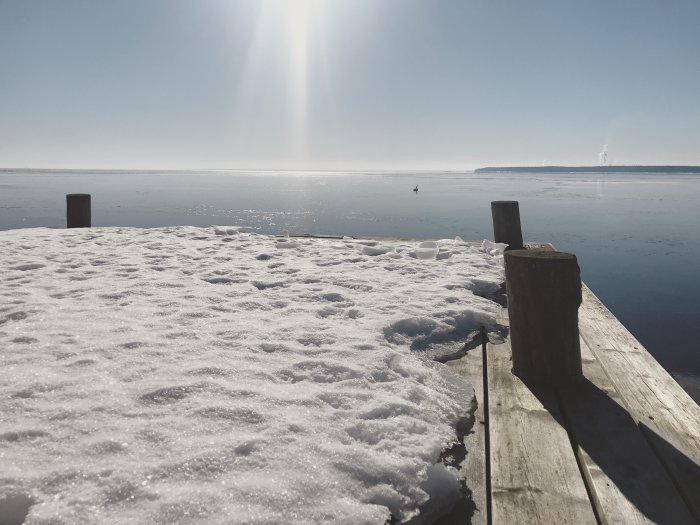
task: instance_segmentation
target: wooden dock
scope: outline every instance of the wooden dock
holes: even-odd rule
[[[474,425],[463,439],[466,455],[458,464],[462,480],[471,493],[472,505],[458,505],[453,513],[438,523],[443,524],[604,524],[700,524],[700,407],[642,346],[584,284],[579,315],[580,341],[584,380],[572,387],[530,387],[513,374],[510,341],[486,344],[484,349],[473,349],[460,358],[446,362],[452,370],[468,379],[474,387],[477,404]],[[491,205],[495,224],[501,227],[494,240],[512,245],[511,236],[522,243],[519,212],[498,216],[506,212],[494,210],[494,205],[512,205],[515,201],[496,201]],[[528,243],[527,248],[552,249],[550,244]],[[83,222],[89,226],[90,212],[87,198]],[[499,321],[508,326],[508,311],[504,307]],[[294,237],[342,238],[341,236],[294,235]]]
[[[478,348],[445,364],[472,383],[477,401],[474,425],[463,440],[467,454],[459,465],[461,478],[470,491],[474,507],[461,504],[437,525],[475,524],[479,525],[640,524],[700,524],[700,407],[586,286],[582,286],[583,301],[579,310],[579,329],[584,381],[572,388],[529,387],[513,374],[510,341],[487,343],[485,352]],[[554,250],[549,243],[527,243],[527,249]],[[507,308],[502,309],[499,323],[509,325]],[[371,237],[374,241],[398,239]]]
[[[478,405],[474,427],[464,439],[468,453],[460,467],[476,507],[470,522],[477,524],[522,524],[651,523],[674,524],[700,523],[700,408],[584,284],[579,318],[584,381],[575,387],[559,388],[530,388],[511,373],[511,352],[508,340],[501,344],[487,344],[485,352],[480,349],[471,350],[465,357],[447,363],[453,370],[469,379],[475,388]],[[500,318],[503,325],[509,322],[505,308]]]

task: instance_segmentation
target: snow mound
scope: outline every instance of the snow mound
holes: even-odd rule
[[[0,515],[25,523],[383,523],[390,517],[419,523],[450,509],[460,492],[455,470],[437,462],[442,450],[454,443],[456,422],[470,413],[473,389],[432,358],[454,352],[483,324],[494,330],[497,305],[472,291],[496,288],[503,278],[499,256],[459,241],[442,241],[421,247],[418,243],[315,239],[281,240],[219,225],[209,229],[182,227],[153,229],[105,228],[66,230],[32,229],[0,232],[2,281],[0,292]],[[416,250],[449,251],[450,257],[415,258]]]

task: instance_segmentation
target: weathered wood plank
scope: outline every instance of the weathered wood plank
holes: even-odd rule
[[[513,373],[527,383],[545,384],[551,386],[564,386],[580,379],[582,374],[578,332],[578,310],[581,300],[581,288],[580,271],[575,255],[547,250],[507,250],[504,255],[510,334],[513,362]]]
[[[577,447],[577,454],[602,523],[648,524],[690,524],[695,522],[688,509],[656,455],[623,404],[612,383],[586,343],[581,340],[581,351],[585,380],[575,387],[559,390],[564,412]]]
[[[695,519],[700,521],[700,408],[690,397],[596,297],[585,285],[583,291],[583,303],[579,313],[579,324],[581,336],[601,363],[634,420],[640,425],[690,507]]]
[[[507,343],[498,345],[488,345],[487,357],[491,462],[492,510],[493,524],[574,524],[597,523],[566,429],[556,419],[562,420],[555,393],[552,389],[531,390],[519,379],[511,373],[511,346]]]
[[[470,351],[462,358],[446,362],[447,366],[454,372],[468,380],[474,388],[477,406],[474,415],[474,424],[470,433],[463,438],[467,454],[459,467],[459,476],[465,480],[467,488],[472,491],[472,499],[476,507],[470,521],[468,516],[464,516],[463,524],[471,523],[475,525],[484,525],[488,522],[487,513],[486,467],[484,403],[482,355],[481,347]]]

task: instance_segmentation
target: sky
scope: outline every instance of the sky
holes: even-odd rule
[[[464,170],[489,165],[596,165],[605,144],[612,164],[700,164],[700,3],[696,0],[532,0],[0,0],[0,168],[198,169],[427,169]]]

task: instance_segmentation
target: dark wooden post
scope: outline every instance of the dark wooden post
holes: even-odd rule
[[[523,247],[523,240],[522,235],[518,201],[493,201],[491,204],[494,234],[494,241],[498,243],[503,243],[508,244],[508,249],[519,249]]]
[[[74,228],[91,227],[91,195],[87,194],[68,194],[66,197],[66,206],[67,228]]]
[[[510,336],[513,358],[513,373],[526,382],[559,386],[572,384],[582,377],[582,370],[578,323],[578,309],[582,301],[580,273],[575,254],[540,250],[514,250],[505,253],[506,281],[510,327]]]

